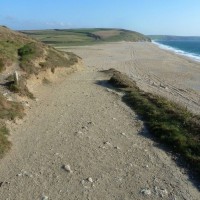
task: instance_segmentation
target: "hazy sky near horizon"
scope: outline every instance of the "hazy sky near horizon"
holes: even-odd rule
[[[121,28],[133,30],[146,34],[160,34],[200,36],[200,0],[55,0],[0,0],[0,24],[5,25],[16,30],[40,29],[63,28],[95,28],[99,27],[104,28]]]

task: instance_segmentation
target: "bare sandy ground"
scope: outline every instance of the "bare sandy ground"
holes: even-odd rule
[[[188,58],[174,54],[174,53],[158,48],[155,44],[144,42],[131,43],[125,42],[118,43],[112,43],[108,44],[83,47],[76,47],[70,49],[83,58],[86,65],[100,69],[105,69],[114,68],[127,74],[137,82],[138,86],[144,90],[162,95],[183,105],[194,112],[200,114],[200,63],[193,61]]]
[[[31,102],[26,116],[23,121],[15,124],[10,124],[11,134],[10,138],[13,144],[11,151],[0,161],[0,199],[5,200],[68,200],[138,200],[142,199],[156,200],[160,199],[169,200],[198,200],[200,193],[182,169],[178,167],[171,156],[161,149],[149,138],[150,136],[143,126],[141,121],[137,117],[121,100],[121,95],[97,83],[97,82],[109,79],[97,70],[113,67],[121,67],[126,71],[125,59],[122,55],[118,59],[114,53],[117,49],[108,45],[75,49],[84,58],[87,65],[97,67],[86,67],[84,71],[77,72],[66,77],[61,77],[53,83],[41,85],[33,90],[38,100]],[[131,52],[134,47],[131,43],[126,52],[122,47],[121,52],[126,58],[126,53]],[[139,81],[143,73],[133,74]],[[132,58],[130,53],[128,62],[129,67]],[[125,48],[125,44],[121,43],[115,47],[121,46]],[[143,44],[138,43],[138,51]]]

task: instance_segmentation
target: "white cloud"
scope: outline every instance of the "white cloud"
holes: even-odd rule
[[[1,17],[0,21],[0,25],[1,24],[5,25],[13,29],[19,30],[38,29],[56,29],[54,28],[61,29],[68,28],[72,27],[72,24],[68,22],[60,21],[50,21],[46,22],[41,20],[36,20],[32,19],[24,20],[18,19],[17,17],[11,16],[3,16],[5,17]]]

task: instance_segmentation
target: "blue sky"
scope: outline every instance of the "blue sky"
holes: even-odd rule
[[[146,34],[160,34],[183,35],[196,35],[200,36],[200,0],[0,0],[0,24],[5,25],[16,30],[60,28],[73,28],[96,27],[104,27],[123,28],[137,31]]]

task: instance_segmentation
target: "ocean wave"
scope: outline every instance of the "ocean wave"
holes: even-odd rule
[[[181,50],[167,45],[162,44],[156,41],[152,41],[152,43],[157,45],[158,47],[159,45],[159,48],[167,50],[172,51],[177,54],[188,57],[196,61],[200,62],[200,55],[199,55],[192,53]]]

